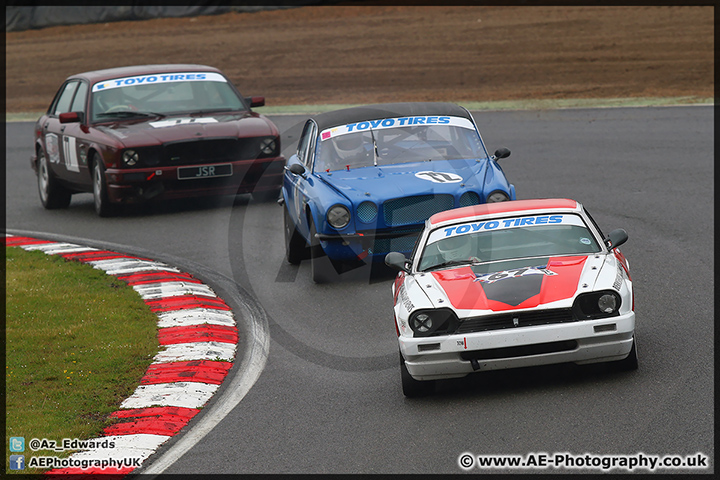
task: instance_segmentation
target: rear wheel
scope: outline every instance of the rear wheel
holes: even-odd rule
[[[41,148],[38,152],[38,189],[41,202],[45,209],[56,209],[67,208],[71,201],[72,192],[64,187],[54,176],[49,167],[47,158]]]
[[[313,221],[311,217],[310,222],[310,250],[312,279],[316,283],[327,283],[333,280],[337,275],[334,267],[330,259],[326,254],[321,245],[319,239],[316,238],[316,229]]]
[[[101,159],[96,158],[93,164],[93,180],[92,178],[93,189],[94,207],[97,214],[102,217],[113,216],[117,210],[116,206],[111,204],[108,198],[107,191],[107,185],[105,175],[105,169]]]
[[[403,393],[405,396],[410,398],[424,396],[428,395],[434,392],[435,382],[432,380],[420,381],[413,378],[410,374],[405,363],[402,353],[400,353],[400,363],[401,377]]]
[[[284,226],[286,250],[286,257],[289,263],[293,265],[297,265],[305,258],[307,258],[307,244],[304,239],[297,230],[296,226],[292,219],[291,219],[287,208],[283,207],[284,213]]]

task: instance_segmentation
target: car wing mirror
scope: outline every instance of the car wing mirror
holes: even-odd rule
[[[265,106],[265,97],[263,96],[254,96],[250,97],[245,97],[246,102],[249,103],[251,108],[256,107],[260,107]]]
[[[306,170],[305,170],[304,166],[298,163],[294,163],[288,167],[286,167],[286,170],[293,174],[300,176],[304,176]]]
[[[624,229],[620,228],[610,232],[607,238],[603,239],[608,249],[612,250],[618,247],[623,244],[628,240],[628,234]]]
[[[493,155],[492,158],[493,160],[497,161],[503,158],[506,158],[510,156],[511,152],[508,148],[502,147],[498,149],[497,149]]]
[[[405,272],[406,273],[410,273],[410,269],[408,266],[409,262],[403,254],[398,252],[389,252],[385,257],[385,264],[390,267],[396,270]]]
[[[59,120],[61,124],[81,122],[81,112],[66,112],[59,115]]]

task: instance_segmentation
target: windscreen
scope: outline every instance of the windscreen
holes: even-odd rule
[[[379,165],[378,166],[427,161],[486,158],[487,154],[481,139],[472,122],[466,118],[449,116],[417,116],[380,119],[347,124],[327,129],[321,132],[317,145],[315,171],[331,171]]]
[[[469,222],[437,229],[430,234],[422,251],[418,269],[424,271],[448,265],[456,265],[464,263],[483,263],[525,258],[600,253],[601,248],[591,231],[587,227],[580,216],[573,214],[551,214],[511,217],[494,220]]]
[[[211,72],[157,74],[120,78],[94,84],[92,90],[92,121],[108,120],[120,112],[156,113],[165,115],[180,113],[246,110],[245,105],[227,81],[222,75]]]

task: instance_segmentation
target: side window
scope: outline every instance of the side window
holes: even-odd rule
[[[308,139],[306,152],[304,157],[304,161],[305,165],[308,170],[312,171],[312,167],[313,157],[312,153],[315,147],[317,132],[317,125],[312,121],[308,134]]]
[[[62,113],[70,112],[70,109],[74,94],[78,86],[79,82],[77,81],[71,81],[66,84],[59,96],[51,113],[53,115],[58,115]]]
[[[297,152],[298,158],[303,164],[307,163],[308,150],[310,145],[314,130],[314,122],[308,120],[305,125],[298,144],[298,148]]]
[[[88,90],[88,83],[80,82],[71,107],[70,111],[75,112],[84,112],[85,110],[86,99]]]

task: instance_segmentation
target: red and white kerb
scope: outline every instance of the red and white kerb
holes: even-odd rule
[[[73,244],[5,234],[6,246],[39,251],[88,264],[126,282],[140,295],[151,310],[157,314],[159,331],[158,337],[160,349],[134,393],[120,404],[120,409],[110,414],[120,421],[104,429],[103,434],[95,443],[100,444],[104,440],[110,440],[115,444],[113,449],[98,448],[77,452],[70,457],[79,460],[138,458],[141,463],[157,450],[159,446],[181,430],[211,398],[225,378],[234,361],[238,340],[238,332],[231,308],[213,292],[211,288],[192,276],[164,263],[115,252]],[[49,470],[46,474],[130,474],[137,466],[103,468],[68,468]]]

